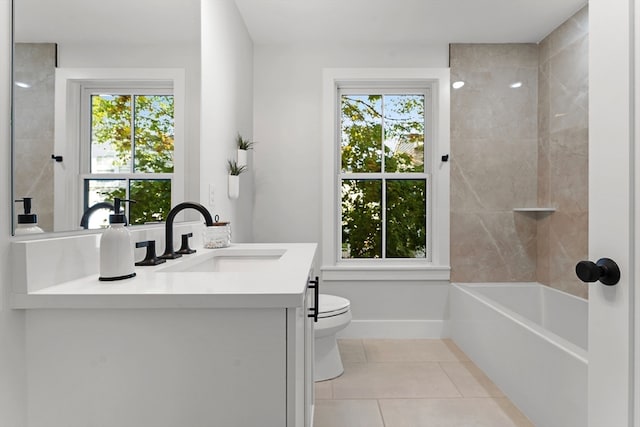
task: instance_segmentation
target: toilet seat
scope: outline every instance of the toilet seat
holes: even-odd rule
[[[319,309],[318,318],[325,318],[338,316],[347,312],[350,310],[350,301],[344,298],[332,295],[324,294],[319,294]]]

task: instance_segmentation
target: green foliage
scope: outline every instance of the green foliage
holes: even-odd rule
[[[174,135],[174,96],[154,95],[101,95],[92,97],[92,145],[105,147],[107,151],[115,153],[113,164],[115,170],[129,169],[133,173],[173,173]],[[129,206],[129,221],[132,225],[164,220],[170,208],[171,200],[171,181],[162,179],[130,180],[129,185],[129,197],[138,203]],[[126,188],[119,188],[99,193],[105,201],[112,201],[115,197],[126,198]],[[134,127],[132,131],[132,116]]]
[[[342,184],[342,236],[343,258],[413,258],[426,256],[426,181],[422,179],[383,179],[379,173],[397,173],[424,172],[424,97],[420,95],[350,95],[341,97],[341,124],[342,140],[341,165],[343,173],[364,173],[379,174],[369,179],[343,179]],[[382,238],[382,221],[386,221],[385,249]],[[385,188],[386,197],[383,201],[383,184]]]
[[[230,175],[239,175],[244,172],[245,172],[247,167],[246,165],[240,166],[239,166],[235,160],[228,160],[228,171]]]
[[[171,182],[168,180],[132,180],[130,184],[130,198],[137,203],[130,205],[130,224],[144,224],[150,222],[164,221],[171,208]]]
[[[382,219],[381,205],[382,189],[380,181],[346,180],[342,182],[342,241],[344,250],[349,252],[349,257],[356,258],[382,258]]]
[[[140,173],[173,173],[174,136],[174,111],[173,96],[142,96],[135,96],[135,160],[134,171]]]
[[[244,150],[248,150],[252,149],[255,143],[254,141],[250,141],[249,139],[245,139],[238,133],[237,138],[236,136],[236,141],[238,149]]]

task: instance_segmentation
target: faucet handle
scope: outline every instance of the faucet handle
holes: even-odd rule
[[[166,262],[166,260],[157,257],[155,247],[155,240],[144,241],[136,242],[136,248],[146,247],[147,249],[145,258],[141,261],[135,263],[136,266],[152,266],[160,264]]]
[[[192,232],[189,233],[181,235],[181,246],[179,250],[175,252],[181,254],[191,254],[196,252],[196,250],[190,248],[189,245],[189,241],[188,243],[189,238],[193,236]]]

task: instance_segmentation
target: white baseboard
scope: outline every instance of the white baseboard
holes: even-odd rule
[[[433,338],[450,338],[449,320],[352,320],[348,327],[336,335],[339,338],[379,338],[404,339]]]

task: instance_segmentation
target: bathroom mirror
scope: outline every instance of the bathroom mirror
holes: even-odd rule
[[[13,200],[32,197],[32,210],[37,214],[40,227],[46,232],[65,232],[82,229],[79,218],[96,201],[87,196],[91,190],[119,197],[133,195],[136,184],[140,194],[166,194],[166,180],[171,177],[171,185],[180,187],[180,198],[186,197],[184,170],[173,169],[173,159],[199,147],[180,147],[180,153],[169,153],[170,161],[154,166],[143,159],[165,139],[173,139],[173,123],[165,120],[167,108],[172,108],[173,80],[176,70],[182,72],[183,102],[180,113],[182,122],[181,139],[197,144],[199,136],[200,12],[200,0],[169,2],[153,0],[116,0],[99,4],[82,0],[13,0],[14,22],[14,61],[12,156],[13,160]],[[122,113],[123,121],[132,116],[130,141],[142,139],[144,121],[157,128],[162,127],[147,150],[131,151],[128,157],[119,149],[128,144],[120,144],[117,149],[87,147],[84,138],[91,144],[99,130],[90,125],[93,115],[131,104],[131,113]],[[91,180],[85,179],[91,167],[110,155],[120,166],[120,178],[126,174],[126,179],[115,180],[106,175],[104,169],[95,169]],[[85,78],[74,80],[87,84],[73,88],[79,97],[68,97],[66,104],[60,101],[60,75],[75,76],[84,74]],[[60,136],[60,117],[64,117],[67,128],[77,126],[78,140],[76,150],[59,144],[72,144],[68,135]],[[74,171],[75,186],[61,185],[56,173]],[[151,170],[157,174],[153,180],[139,178],[138,170]],[[138,223],[154,221],[154,212],[139,215]],[[14,230],[17,213],[23,213],[19,203],[14,206]],[[87,104],[81,104],[81,90],[87,91]],[[128,127],[129,122],[111,129],[119,132]],[[150,76],[151,84],[140,77],[141,71]],[[161,70],[171,70],[168,78],[164,77]],[[167,209],[151,205],[148,210]],[[139,75],[129,74],[124,70],[134,70]],[[73,109],[80,117],[70,117]],[[88,114],[85,105],[93,109]]]

